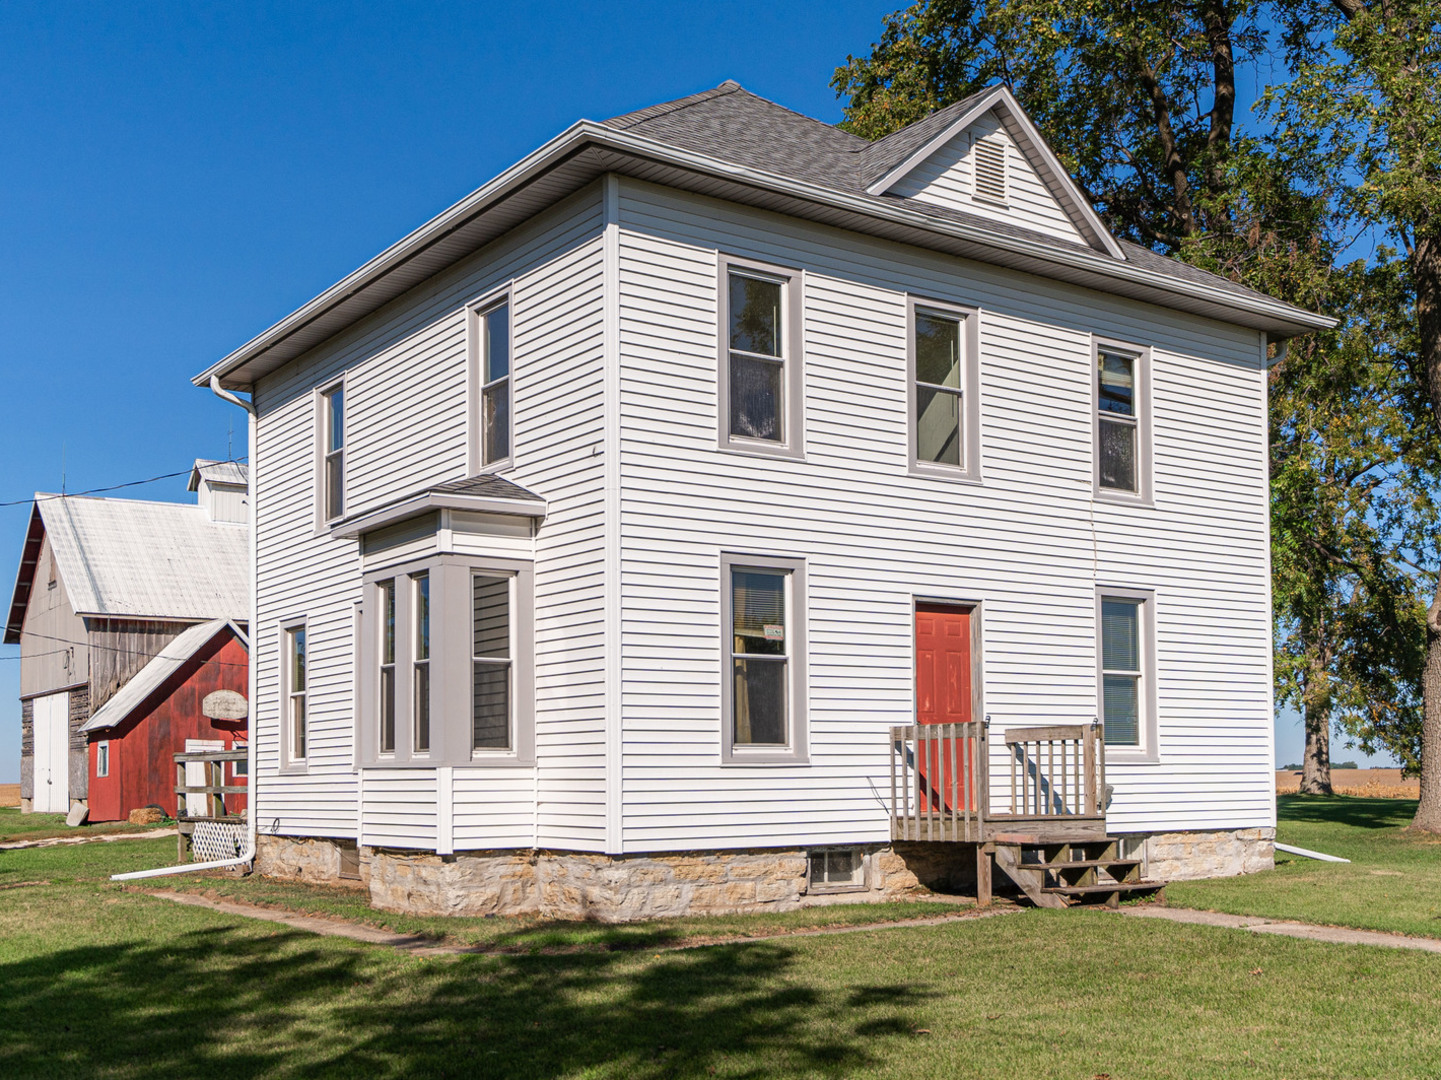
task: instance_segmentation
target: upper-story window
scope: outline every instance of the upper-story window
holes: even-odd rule
[[[479,361],[481,465],[490,466],[507,461],[512,457],[512,405],[510,304],[508,300],[478,312],[477,320]]]
[[[719,371],[719,443],[720,447],[800,457],[803,448],[801,358],[799,322],[799,273],[722,257],[720,265],[721,359]]]
[[[343,384],[337,384],[321,392],[320,398],[320,454],[321,458],[320,477],[321,515],[324,521],[333,521],[343,516],[345,504],[344,489],[345,465],[345,405]]]
[[[974,310],[951,305],[910,300],[909,305],[910,431],[909,461],[912,472],[958,479],[979,479],[979,437],[978,316]]]
[[[1100,341],[1095,343],[1095,487],[1098,493],[1149,500],[1151,485],[1149,414],[1149,350]]]

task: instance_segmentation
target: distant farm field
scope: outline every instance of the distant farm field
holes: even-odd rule
[[[0,807],[18,807],[20,803],[20,786],[17,782],[10,784],[0,784]]]
[[[1402,780],[1400,768],[1378,768],[1374,769],[1333,769],[1331,774],[1333,789],[1336,795],[1368,797],[1418,799],[1419,795],[1419,778],[1413,777]],[[1298,792],[1301,773],[1297,770],[1281,770],[1276,773],[1276,790],[1278,794],[1294,794]]]

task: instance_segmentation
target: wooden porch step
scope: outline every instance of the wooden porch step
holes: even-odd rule
[[[1085,869],[1093,868],[1100,869],[1140,865],[1141,859],[1123,858],[1102,858],[1098,859],[1090,859],[1050,862],[1040,862],[1032,864],[1023,864],[1028,866],[1033,865],[1039,869],[1054,870]]]
[[[1120,892],[1156,890],[1164,887],[1165,881],[1143,881],[1139,882],[1114,882],[1096,885],[1078,886],[1045,886],[1041,892],[1066,896],[1077,896],[1111,894]]]

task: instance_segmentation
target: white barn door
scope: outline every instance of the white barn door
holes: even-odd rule
[[[69,813],[68,775],[69,769],[69,692],[63,692],[33,699],[34,769],[34,810],[38,812]]]
[[[188,816],[208,816],[210,812],[210,804],[207,796],[199,793],[189,793],[184,796],[184,809]],[[185,786],[204,786],[207,782],[207,768],[205,762],[186,762],[185,767]],[[225,750],[224,740],[187,739],[184,748],[185,753],[193,753]]]

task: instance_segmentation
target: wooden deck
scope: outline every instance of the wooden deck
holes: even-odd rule
[[[891,727],[891,834],[893,840],[985,844],[1011,835],[1033,843],[1096,840],[1106,837],[1104,740],[1100,723],[1008,728],[994,754],[986,721]]]

